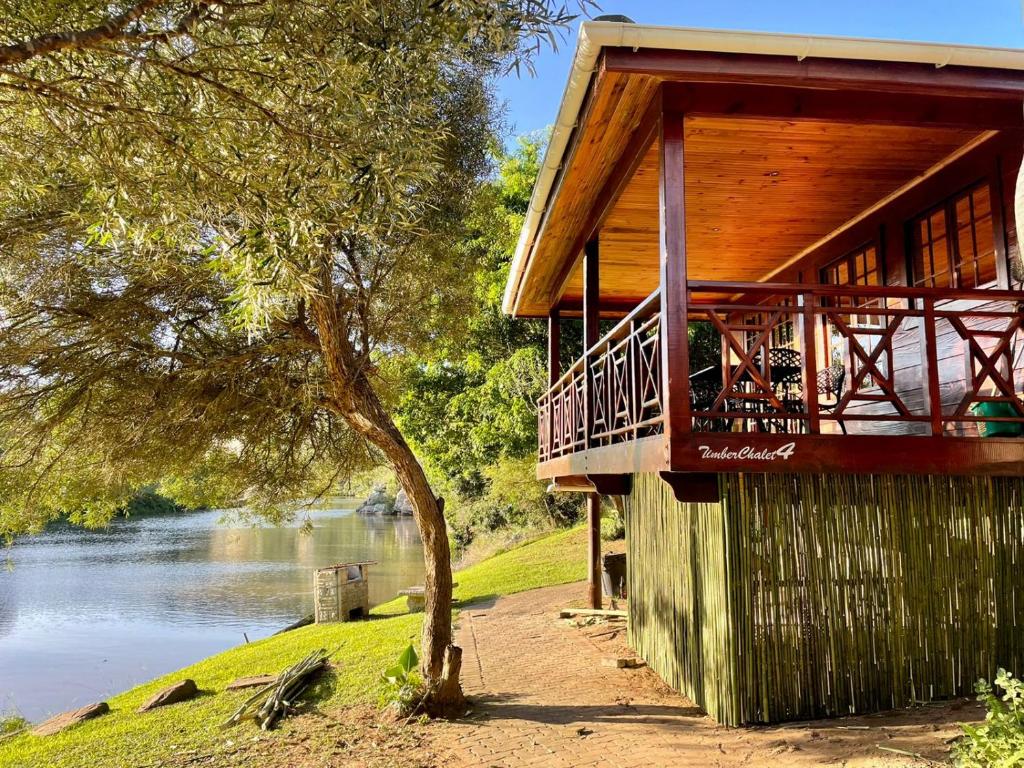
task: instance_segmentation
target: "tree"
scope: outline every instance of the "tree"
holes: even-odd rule
[[[458,545],[466,545],[478,531],[504,526],[571,522],[579,515],[579,498],[544,493],[545,485],[534,480],[532,464],[537,450],[536,400],[547,389],[547,322],[511,319],[502,312],[501,301],[515,247],[541,163],[546,136],[539,133],[520,138],[516,149],[497,158],[498,174],[479,190],[462,247],[468,251],[467,260],[478,265],[468,325],[453,339],[442,337],[419,359],[412,360],[397,415],[403,431],[456,505],[450,518]],[[566,365],[579,354],[582,344],[582,324],[566,322],[564,351]],[[508,482],[504,475],[511,472],[523,475],[523,482]]]
[[[505,67],[528,61],[543,37],[572,18],[565,7],[549,0],[245,0],[117,0],[99,5],[83,0],[0,1],[4,40],[0,40],[0,413],[2,518],[5,533],[29,530],[62,513],[93,524],[107,519],[135,487],[174,477],[173,488],[194,488],[198,478],[214,476],[269,511],[303,490],[322,488],[346,469],[382,458],[393,467],[412,503],[424,544],[426,600],[421,669],[435,706],[458,701],[458,650],[451,646],[451,573],[443,507],[391,415],[395,400],[394,360],[415,353],[457,322],[472,290],[456,244],[475,189],[486,175],[496,113],[488,79]]]

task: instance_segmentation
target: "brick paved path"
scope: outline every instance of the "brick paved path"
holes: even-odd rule
[[[602,658],[626,654],[622,633],[601,635],[615,625],[603,624],[581,627],[557,618],[557,610],[583,595],[580,584],[543,589],[499,599],[496,603],[462,610],[456,640],[464,650],[463,685],[473,708],[461,721],[434,724],[433,732],[439,754],[449,753],[443,764],[455,768],[498,768],[532,766],[558,768],[658,766],[804,766],[808,765],[885,766],[922,764],[912,759],[879,749],[879,745],[923,754],[935,760],[946,756],[945,740],[959,732],[954,724],[974,714],[962,704],[922,708],[914,712],[826,721],[785,727],[729,729],[718,726],[691,703],[667,688],[647,669],[614,669],[601,665]]]

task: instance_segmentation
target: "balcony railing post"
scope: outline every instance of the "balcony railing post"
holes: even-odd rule
[[[927,297],[922,300],[923,313],[924,349],[924,380],[925,398],[928,403],[931,431],[932,435],[939,436],[943,434],[943,426],[941,396],[938,371],[937,334],[936,329],[935,298]]]
[[[815,310],[817,305],[816,297],[811,292],[798,295],[798,301],[802,309],[800,327],[803,359],[802,384],[808,420],[808,432],[812,434],[820,434],[820,417],[817,382],[818,376],[817,353],[817,318]]]
[[[549,377],[548,382],[549,392],[557,385],[561,377],[561,334],[560,311],[556,306],[549,311],[548,322],[548,359]],[[547,417],[546,422],[543,426],[548,441],[549,455],[554,447],[555,424],[553,402],[554,394],[547,396]]]
[[[630,423],[633,427],[633,439],[638,439],[639,435],[636,426],[643,419],[642,386],[642,344],[641,331],[644,321],[641,317],[630,322],[628,352],[628,364],[629,396],[628,416]]]

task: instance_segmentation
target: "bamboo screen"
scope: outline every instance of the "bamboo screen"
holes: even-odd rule
[[[679,504],[666,484],[654,475],[638,475],[626,505],[631,643],[656,672],[721,722],[732,724],[776,721],[874,711],[970,693],[977,677],[992,677],[998,665],[1018,672],[1024,668],[1024,636],[1015,595],[1024,584],[1024,478],[982,478],[747,475],[721,475],[721,504]]]

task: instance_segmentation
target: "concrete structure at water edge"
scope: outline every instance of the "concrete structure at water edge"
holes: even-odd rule
[[[368,617],[369,610],[368,579],[368,567],[377,561],[363,561],[361,562],[338,564],[316,570],[314,575],[315,623],[345,622]]]

